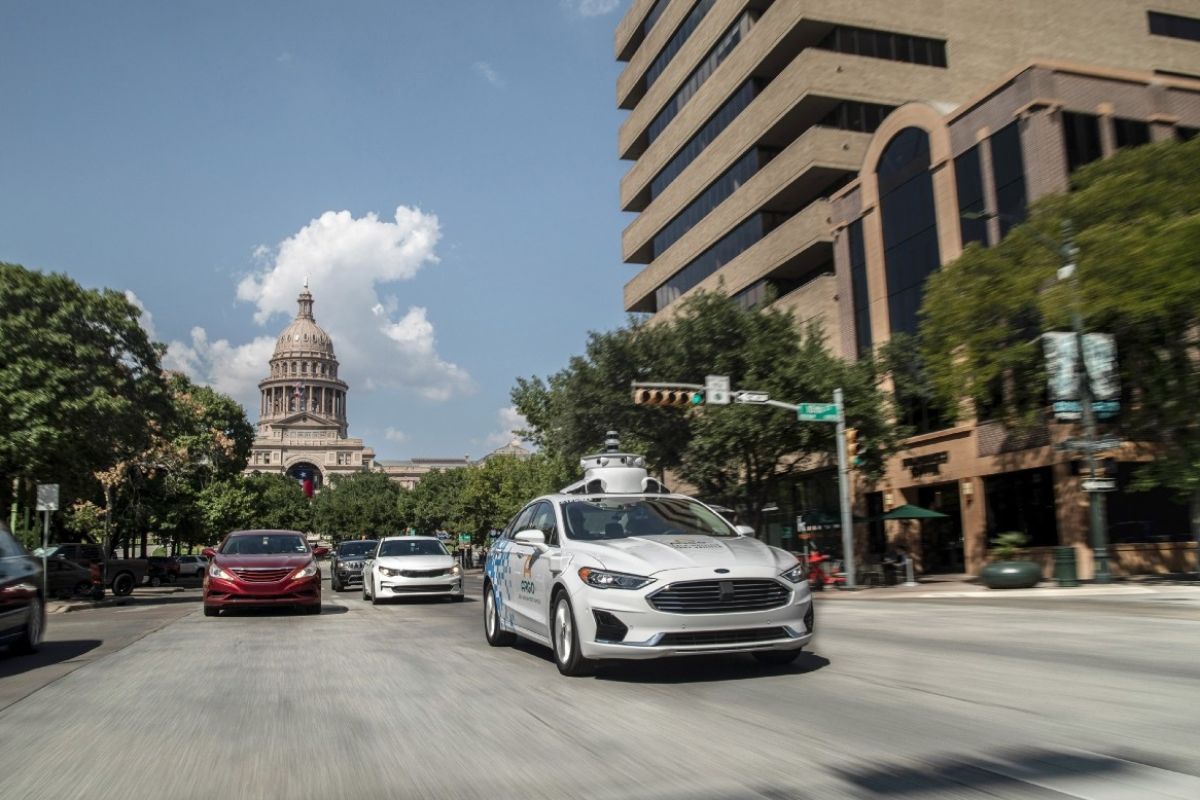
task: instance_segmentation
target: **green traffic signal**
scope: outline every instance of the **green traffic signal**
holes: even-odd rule
[[[693,406],[698,406],[704,404],[704,393],[699,391],[695,391],[691,396],[690,401]]]

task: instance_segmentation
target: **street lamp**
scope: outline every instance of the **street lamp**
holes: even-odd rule
[[[1058,242],[1029,225],[1023,227],[1023,232],[1030,234],[1039,244],[1057,254],[1062,259],[1056,275],[1059,281],[1070,281],[1072,313],[1071,322],[1076,349],[1075,377],[1083,429],[1083,447],[1086,453],[1088,474],[1094,488],[1089,491],[1089,524],[1095,564],[1094,579],[1096,583],[1106,584],[1111,582],[1105,514],[1104,494],[1094,489],[1097,476],[1097,463],[1095,446],[1096,434],[1096,418],[1091,388],[1084,359],[1083,340],[1083,319],[1077,265],[1079,251],[1074,241],[1073,223],[1067,218],[1062,224],[1062,239]],[[961,217],[968,219],[1006,218],[1015,222],[1022,221],[1002,214],[982,212],[964,212]]]

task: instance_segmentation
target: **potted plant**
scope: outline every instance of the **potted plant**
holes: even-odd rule
[[[981,580],[990,589],[1017,588],[1029,588],[1034,586],[1042,579],[1042,567],[1033,561],[1017,560],[1021,549],[1027,545],[1029,536],[1017,530],[998,534],[992,541],[991,560],[980,573]]]

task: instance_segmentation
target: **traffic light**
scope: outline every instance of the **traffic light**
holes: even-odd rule
[[[636,405],[643,405],[681,407],[698,406],[703,404],[705,398],[702,390],[679,387],[663,387],[659,388],[634,388],[633,393],[633,400]]]
[[[862,462],[863,449],[858,440],[858,432],[856,428],[845,428],[845,440],[847,459],[851,466],[859,466]]]

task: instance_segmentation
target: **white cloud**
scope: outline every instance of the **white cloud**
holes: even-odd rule
[[[246,344],[234,345],[225,339],[210,341],[204,327],[193,327],[189,343],[170,341],[164,361],[164,368],[185,373],[195,381],[205,384],[240,401],[248,411],[252,422],[257,419],[258,398],[257,383],[267,375],[268,363],[275,344],[275,336],[261,336]]]
[[[435,331],[426,308],[413,306],[399,316],[399,302],[393,294],[381,294],[389,283],[411,279],[426,265],[438,263],[435,247],[441,236],[437,216],[401,205],[390,222],[371,213],[357,219],[348,211],[327,211],[272,249],[260,246],[252,253],[256,268],[237,285],[237,298],[255,304],[254,321],[278,330],[296,313],[296,297],[307,279],[314,298],[315,320],[331,334],[341,367],[340,375],[354,390],[390,389],[438,401],[473,391],[474,383],[466,370],[442,358],[437,351]],[[275,335],[262,336],[247,344],[234,345],[226,340],[210,341],[204,328],[195,328],[190,343],[171,342],[167,356],[173,367],[240,399],[253,414],[258,404],[253,386],[266,375]]]
[[[398,430],[390,426],[385,429],[384,438],[387,440],[396,443],[405,443],[409,438],[405,432]]]
[[[519,438],[515,432],[526,428],[528,424],[525,419],[513,405],[498,410],[496,416],[498,429],[487,436],[486,441],[487,445],[494,448],[503,446]]]
[[[151,341],[155,340],[157,335],[153,320],[153,316],[140,299],[132,290],[126,290],[124,294],[127,300],[139,310],[139,324],[147,334]]]
[[[478,61],[473,64],[474,70],[485,80],[494,87],[501,88],[505,87],[506,83],[492,66],[487,61]]]
[[[622,0],[562,0],[562,6],[576,12],[582,16],[588,17],[601,16],[612,12],[620,6]]]

